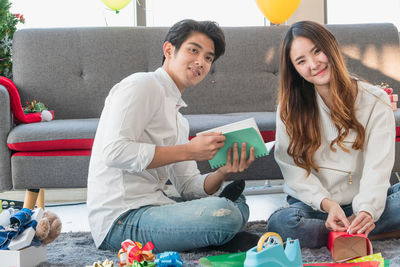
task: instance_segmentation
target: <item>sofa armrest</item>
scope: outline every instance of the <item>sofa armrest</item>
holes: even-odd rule
[[[12,189],[11,166],[11,152],[7,145],[7,137],[12,127],[10,100],[9,94],[7,90],[4,86],[0,85],[0,190],[8,190]]]

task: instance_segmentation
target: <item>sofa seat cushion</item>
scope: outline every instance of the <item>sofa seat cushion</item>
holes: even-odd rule
[[[7,140],[8,147],[12,150],[22,152],[41,151],[64,150],[82,149],[83,150],[92,148],[96,130],[98,125],[98,118],[94,119],[83,119],[55,120],[48,122],[25,124],[21,124],[12,129]],[[244,113],[210,114],[190,115],[183,115],[188,119],[190,127],[190,136],[193,137],[199,132],[249,118],[254,116],[265,142],[274,140],[275,136],[275,112],[248,112]]]
[[[254,117],[265,142],[275,140],[275,128],[276,112],[244,112],[242,113],[211,114],[183,115],[188,119],[190,127],[190,137],[194,137],[197,133],[227,124],[235,122],[249,118]]]
[[[45,122],[26,124],[21,124],[12,129],[7,140],[8,147],[12,150],[24,152],[25,151],[39,151],[62,150],[85,149],[91,149],[92,147],[98,123],[98,119],[67,119],[65,120],[54,120],[49,122]]]
[[[87,179],[91,150],[64,150],[60,151],[21,152],[14,153],[11,159],[12,180],[14,189],[22,189],[31,188],[35,189],[42,188],[83,188],[87,187]],[[36,179],[32,179],[32,175],[36,177]]]

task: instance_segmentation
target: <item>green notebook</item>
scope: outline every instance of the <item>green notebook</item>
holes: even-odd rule
[[[211,129],[197,133],[199,135],[211,132],[218,133],[222,133],[226,138],[224,147],[218,151],[213,159],[209,160],[212,170],[226,165],[228,148],[233,146],[234,143],[238,143],[239,158],[241,153],[241,144],[245,141],[247,150],[246,154],[248,158],[250,152],[250,148],[253,147],[255,148],[255,158],[257,158],[268,155],[270,151],[274,145],[275,141],[264,144],[262,137],[257,125],[255,118],[251,117],[243,120],[224,125]]]
[[[236,143],[238,144],[238,153],[240,159],[241,151],[241,144],[245,141],[247,150],[246,153],[248,159],[250,152],[250,148],[253,147],[255,148],[255,158],[260,158],[258,157],[266,156],[269,154],[265,145],[261,137],[256,130],[252,127],[243,129],[222,134],[226,137],[224,148],[223,146],[216,154],[213,159],[209,160],[212,170],[226,165],[227,161],[227,152],[229,147],[233,148],[233,144]]]

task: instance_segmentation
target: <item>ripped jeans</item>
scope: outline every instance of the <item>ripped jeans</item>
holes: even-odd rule
[[[267,231],[278,233],[285,242],[288,237],[295,239],[299,239],[301,247],[314,248],[318,248],[327,245],[328,237],[330,231],[326,228],[325,224],[328,214],[317,210],[313,210],[310,206],[288,195],[287,200],[290,206],[278,210],[270,216],[267,227]],[[371,235],[400,230],[400,182],[388,188],[386,205],[382,215],[375,223],[375,229],[369,234]],[[347,217],[353,214],[352,204],[341,206],[344,212]]]
[[[118,251],[121,247],[121,242],[127,239],[140,242],[144,245],[151,240],[155,247],[153,251],[155,253],[166,251],[185,251],[197,248],[213,245],[222,245],[229,241],[244,227],[248,220],[249,216],[249,208],[245,202],[245,198],[242,194],[237,201],[233,202],[225,198],[215,197],[209,197],[162,206],[146,206],[135,210],[131,210],[123,214],[114,222],[105,239],[99,249]]]

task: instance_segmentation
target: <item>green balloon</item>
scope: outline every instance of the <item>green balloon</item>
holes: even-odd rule
[[[128,5],[131,1],[132,0],[102,0],[102,1],[106,6],[115,11],[118,11],[122,9]]]

